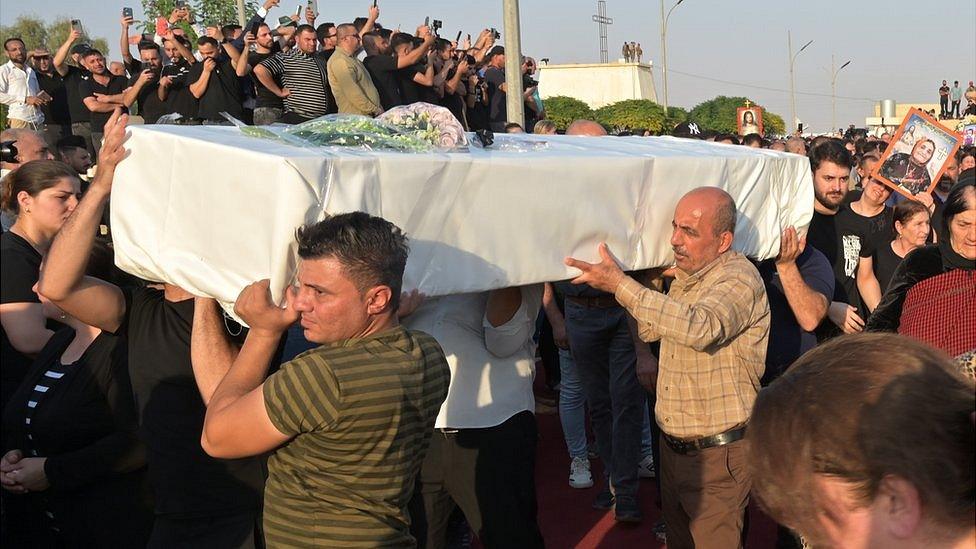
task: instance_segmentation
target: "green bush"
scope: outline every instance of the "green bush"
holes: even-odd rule
[[[744,97],[733,97],[719,96],[713,99],[699,104],[690,111],[688,118],[699,124],[702,128],[722,133],[734,134],[737,130],[736,117],[736,109],[745,105],[748,98]],[[785,134],[785,124],[781,116],[764,109],[763,119],[766,136],[779,135]],[[749,101],[754,105],[759,105],[755,101]]]
[[[566,96],[554,96],[544,100],[544,105],[547,119],[552,120],[556,125],[559,130],[564,131],[574,121],[580,119],[593,119],[593,111],[587,104],[577,99]]]
[[[604,106],[594,112],[595,120],[613,131],[620,131],[624,130],[635,131],[649,130],[653,133],[658,134],[665,128],[667,120],[663,107],[649,100],[626,100]]]

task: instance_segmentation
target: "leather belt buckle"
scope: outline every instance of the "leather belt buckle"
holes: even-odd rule
[[[691,452],[703,450],[709,448],[723,446],[737,441],[741,439],[745,436],[746,426],[741,426],[716,435],[690,440],[683,440],[664,434],[664,439],[673,451],[681,455],[686,455]]]

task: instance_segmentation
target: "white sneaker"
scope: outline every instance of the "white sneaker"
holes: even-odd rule
[[[569,481],[569,485],[573,488],[581,489],[588,488],[593,486],[593,481],[590,469],[590,464],[588,459],[584,457],[577,457],[572,459]]]
[[[639,462],[638,467],[638,474],[639,478],[654,478],[656,474],[652,455],[648,455]]]

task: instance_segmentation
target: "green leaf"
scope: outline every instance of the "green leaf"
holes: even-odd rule
[[[564,131],[574,121],[580,119],[592,119],[593,115],[592,109],[584,102],[574,98],[566,96],[553,96],[544,100],[544,105],[547,118],[555,123],[558,129]]]
[[[736,117],[736,109],[745,105],[748,98],[744,97],[735,97],[720,96],[701,103],[692,109],[689,114],[689,119],[699,124],[702,128],[720,133],[733,134],[737,132]],[[764,109],[763,119],[766,136],[781,135],[785,134],[785,124],[783,118],[776,114]],[[754,105],[762,106],[754,101],[749,101]]]

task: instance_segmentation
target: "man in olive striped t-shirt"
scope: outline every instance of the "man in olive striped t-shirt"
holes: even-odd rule
[[[407,241],[398,228],[387,221],[360,212],[332,217],[298,231],[300,289],[287,291],[285,309],[271,303],[268,280],[252,284],[241,292],[234,310],[251,328],[239,354],[224,340],[219,312],[213,300],[197,299],[191,346],[195,378],[208,408],[202,436],[203,448],[214,457],[239,457],[273,451],[265,493],[264,528],[268,547],[409,547],[417,544],[410,534],[406,510],[435,419],[448,388],[449,371],[442,349],[430,335],[401,328],[397,319],[402,276],[407,256]],[[322,345],[295,358],[265,380],[268,367],[281,336],[300,317],[306,339]]]

